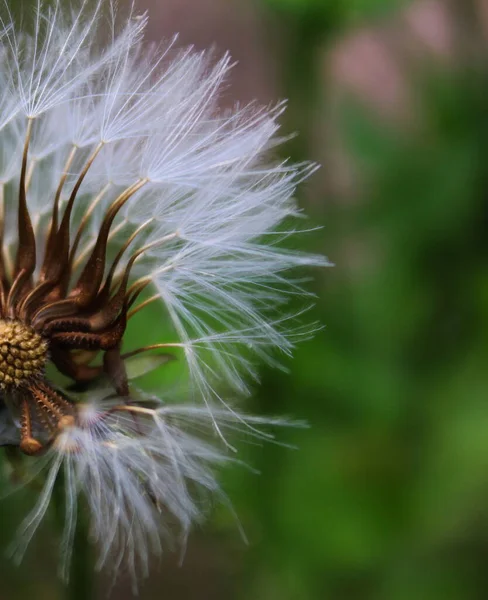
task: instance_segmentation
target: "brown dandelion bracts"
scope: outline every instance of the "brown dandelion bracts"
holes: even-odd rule
[[[51,441],[53,431],[73,423],[73,408],[69,400],[53,389],[43,376],[48,357],[60,371],[77,382],[88,382],[104,371],[120,396],[128,396],[128,383],[121,352],[121,341],[126,328],[128,311],[149,281],[145,281],[134,289],[128,287],[131,268],[140,250],[128,260],[124,272],[118,281],[114,281],[114,273],[123,253],[118,254],[111,264],[106,262],[107,245],[113,221],[122,207],[131,197],[138,186],[124,192],[108,206],[93,247],[79,276],[74,279],[73,266],[76,261],[76,246],[70,238],[71,216],[77,193],[87,169],[82,170],[62,213],[58,206],[65,177],[61,177],[59,187],[53,201],[51,218],[47,225],[47,235],[39,240],[35,237],[27,203],[26,174],[29,161],[29,146],[32,129],[32,120],[28,120],[19,185],[18,208],[18,246],[12,273],[7,271],[5,257],[1,256],[0,305],[0,386],[21,411],[22,419],[20,448],[27,454],[34,454],[42,450],[43,444],[32,436],[32,420],[39,415]],[[80,350],[102,351],[104,356],[103,366],[89,366],[93,356],[89,354],[86,360],[77,359],[72,352]],[[127,243],[122,245],[122,252],[127,248]],[[38,262],[38,256],[44,256],[43,260]],[[81,221],[79,232],[84,228]]]

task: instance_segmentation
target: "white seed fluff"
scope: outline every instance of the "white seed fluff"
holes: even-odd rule
[[[27,182],[28,202],[36,234],[44,236],[54,197],[63,179],[61,207],[81,180],[74,214],[89,220],[80,241],[75,266],[79,271],[94,244],[103,218],[115,200],[125,193],[130,197],[114,221],[111,236],[112,255],[136,232],[126,255],[137,255],[132,284],[151,282],[155,301],[161,301],[172,327],[172,338],[161,338],[161,346],[180,353],[187,365],[190,384],[188,406],[154,408],[141,413],[142,435],[134,431],[134,415],[120,411],[107,416],[107,406],[91,405],[80,409],[80,424],[61,433],[43,460],[50,464],[44,490],[34,511],[25,521],[17,550],[20,556],[46,511],[58,473],[63,470],[66,493],[66,525],[63,542],[65,564],[69,563],[80,491],[90,506],[92,532],[100,548],[99,565],[108,564],[115,572],[124,563],[132,574],[146,571],[151,553],[160,551],[168,519],[178,524],[183,538],[202,513],[203,499],[197,500],[194,489],[220,494],[211,468],[230,459],[187,431],[192,422],[225,438],[225,432],[244,425],[251,431],[265,422],[235,413],[225,399],[231,392],[248,393],[248,381],[256,379],[256,367],[276,351],[289,354],[297,340],[308,335],[306,329],[293,329],[294,316],[283,316],[288,298],[303,293],[287,272],[296,267],[328,264],[324,258],[286,249],[286,240],[296,232],[290,221],[301,215],[293,199],[296,187],[315,167],[273,158],[283,103],[265,109],[254,105],[219,111],[219,94],[232,63],[227,55],[216,62],[209,53],[176,49],[176,38],[161,46],[144,44],[147,16],[119,17],[112,1],[85,2],[65,16],[59,0],[45,4],[38,0],[32,33],[20,32],[6,8],[0,23],[0,197],[5,215],[5,242],[13,258],[16,245],[16,202],[23,147],[28,122],[31,128]]]
[[[216,479],[217,468],[230,462],[237,463],[236,457],[210,443],[214,418],[226,434],[266,441],[273,440],[273,436],[261,428],[272,426],[301,426],[296,422],[240,414],[223,409],[215,411],[212,417],[204,407],[187,405],[122,405],[114,399],[101,399],[79,405],[78,424],[63,431],[40,462],[48,474],[38,502],[22,524],[11,552],[17,560],[21,560],[30,541],[48,509],[59,473],[63,471],[65,494],[65,515],[61,552],[60,577],[68,579],[80,494],[89,507],[91,538],[99,548],[97,568],[106,567],[116,577],[122,567],[132,580],[135,593],[139,578],[148,576],[151,556],[159,556],[163,549],[163,541],[177,540],[183,550],[192,525],[203,520],[209,505],[209,498],[215,496],[230,506]]]

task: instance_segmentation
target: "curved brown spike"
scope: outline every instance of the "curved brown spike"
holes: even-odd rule
[[[52,267],[54,253],[53,248],[55,243],[58,230],[58,206],[55,198],[55,201],[51,221],[47,235],[43,262],[39,274],[39,281],[43,282],[49,278],[49,272]]]
[[[82,383],[91,381],[100,376],[103,371],[103,365],[93,366],[76,363],[70,353],[63,349],[53,346],[51,349],[51,360],[58,370],[63,374],[77,382]]]
[[[67,327],[73,327],[79,332],[98,332],[108,327],[117,319],[125,304],[129,307],[148,283],[144,282],[128,304],[126,292],[132,266],[139,256],[144,252],[146,248],[141,248],[131,256],[126,266],[119,288],[113,297],[107,303],[107,297],[110,291],[109,284],[105,284],[103,289],[94,300],[101,308],[89,316],[83,317],[72,317],[62,314],[57,317],[51,318],[47,309],[41,309],[33,320],[34,329],[41,331],[45,334],[57,331],[61,331]],[[68,299],[51,304],[51,311],[57,310],[67,306],[67,312],[74,306],[73,301]],[[75,310],[70,314],[76,314]]]
[[[91,328],[89,318],[85,317],[69,317],[65,318],[54,319],[45,323],[41,331],[44,336],[48,336],[54,332],[70,331],[83,332],[89,332]]]
[[[159,300],[161,301],[161,298],[159,294],[154,294],[139,304],[133,309],[128,311],[127,316],[128,320],[135,316],[139,312],[152,303]],[[137,293],[137,295],[130,297],[127,303],[128,309],[132,306],[142,290]]]
[[[52,289],[59,285],[64,273],[69,272],[69,239],[70,221],[63,221],[58,230],[48,239],[44,261],[41,269],[40,278],[40,282],[50,283]],[[51,231],[55,230],[52,224]]]
[[[109,350],[117,346],[121,340],[125,331],[126,325],[126,320],[125,315],[121,314],[111,327],[104,331],[99,333],[71,332],[59,332],[51,334],[51,340],[59,346],[65,348],[71,348],[89,350],[95,349],[104,350]]]
[[[145,248],[141,248],[130,258],[126,266],[122,280],[116,293],[104,306],[103,302],[106,298],[97,296],[95,300],[102,307],[91,315],[84,317],[71,317],[60,314],[59,317],[49,318],[48,307],[40,310],[33,320],[33,327],[45,334],[50,333],[70,327],[76,328],[78,332],[97,332],[107,327],[115,321],[120,314],[125,304],[127,304],[126,291],[131,269],[134,263],[137,259],[145,250]],[[67,311],[74,306],[73,302],[69,299],[53,303],[50,311],[59,310],[64,307],[67,307]],[[104,288],[108,295],[109,288],[104,286]],[[144,289],[145,285],[141,287],[138,293]],[[71,313],[76,315],[76,310]]]
[[[79,244],[81,240],[83,232],[84,232],[95,207],[103,197],[112,184],[111,183],[107,183],[98,194],[91,203],[88,209],[82,218],[80,222],[73,242],[70,251],[70,266],[74,263]]]
[[[104,144],[104,142],[99,142],[95,149],[89,157],[74,186],[67,203],[63,216],[60,228],[60,230],[63,226],[69,230],[69,226],[72,211],[76,197],[85,177]]]
[[[147,180],[141,180],[131,186],[123,193],[117,199],[108,210],[101,225],[98,237],[93,250],[80,276],[76,285],[69,296],[77,302],[78,306],[85,307],[89,305],[94,299],[100,287],[104,274],[108,239],[111,227],[115,218],[122,207],[141,187],[147,183]]]
[[[145,248],[141,248],[131,256],[125,268],[119,288],[112,298],[98,311],[94,315],[90,317],[91,329],[93,331],[100,331],[109,325],[119,315],[123,308],[127,303],[126,292],[131,270],[134,263],[137,259],[145,250]]]
[[[48,274],[52,267],[52,262],[56,263],[54,248],[58,232],[59,210],[59,203],[62,191],[67,178],[69,169],[72,163],[77,150],[77,146],[73,146],[66,162],[54,199],[50,226],[45,247],[44,260],[40,270],[39,279],[41,282],[51,278]]]
[[[73,265],[78,248],[84,231],[89,221],[89,217],[86,213],[82,218],[76,233],[70,250],[69,261],[70,265]]]
[[[69,284],[69,280],[71,275],[71,263],[69,247],[70,243],[70,219],[64,219],[55,234],[48,241],[45,257],[40,276],[41,281],[49,282],[51,286],[51,295],[57,298],[63,297]],[[52,226],[51,231],[54,231]]]
[[[39,279],[40,283],[49,283],[53,289],[59,282],[63,273],[69,268],[69,258],[67,248],[69,244],[69,230],[64,230],[60,227],[57,234],[49,244],[50,247],[46,249],[46,253]]]
[[[110,270],[107,276],[102,288],[91,301],[89,307],[91,312],[95,312],[101,307],[109,301],[113,278],[117,267],[125,251],[132,241],[137,233],[142,228],[140,228],[132,234],[119,251],[111,266]],[[70,255],[70,265],[72,265],[74,259],[74,255],[73,251]],[[114,316],[115,319],[116,314]]]
[[[122,246],[113,261],[103,286],[96,299],[97,306],[100,306],[108,300],[111,291],[113,279],[117,268],[123,255],[129,246],[141,231],[148,225],[149,221],[147,221],[137,228],[129,237]]]
[[[31,316],[31,326],[37,331],[41,331],[47,321],[75,315],[77,314],[78,310],[76,302],[68,299],[64,299],[62,300],[57,300],[41,307]]]
[[[128,297],[127,302],[127,309],[129,309],[134,303],[142,292],[152,281],[150,278],[145,278],[140,281],[135,283],[129,290],[127,294]],[[146,302],[148,303],[160,298],[160,295],[156,295]]]
[[[8,289],[8,285],[6,281],[3,277],[0,277],[0,318],[5,318],[7,315],[7,297],[6,290]]]
[[[29,118],[27,127],[26,136],[23,153],[19,187],[18,212],[18,246],[15,264],[14,278],[22,272],[24,273],[23,277],[27,280],[34,271],[36,263],[36,245],[35,236],[27,205],[26,188],[26,173],[28,153],[29,146],[32,129],[33,120]]]
[[[10,288],[6,303],[6,313],[11,318],[17,316],[17,300],[18,296],[27,293],[31,289],[30,279],[30,275],[28,271],[23,268],[17,275]]]
[[[24,320],[28,320],[31,312],[39,308],[40,301],[43,300],[52,289],[54,285],[52,281],[45,281],[34,288],[21,302],[17,311],[20,318]]]
[[[75,201],[80,188],[87,173],[94,161],[103,146],[103,142],[100,142],[92,153],[87,161],[74,186],[67,203],[59,228],[55,232],[52,239],[48,240],[48,245],[46,249],[46,255],[42,270],[42,275],[43,279],[51,279],[57,283],[61,282],[61,288],[67,288],[66,280],[69,280],[71,260],[70,259],[70,228],[71,216]],[[52,218],[56,217],[56,227],[57,225],[59,196],[55,201],[56,213]],[[57,196],[61,194],[62,185],[66,177],[64,176],[57,191]],[[74,157],[74,148],[72,151]]]

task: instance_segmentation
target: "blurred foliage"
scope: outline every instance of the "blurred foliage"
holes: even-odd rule
[[[484,567],[488,538],[488,382],[486,376],[488,320],[487,194],[488,190],[488,72],[485,60],[471,60],[464,47],[457,47],[452,65],[427,68],[419,63],[400,61],[415,99],[410,127],[394,126],[356,101],[342,103],[337,126],[357,181],[349,200],[328,199],[322,217],[326,227],[321,245],[338,265],[318,282],[319,306],[316,314],[328,326],[315,340],[297,350],[289,379],[269,372],[260,400],[264,411],[288,411],[310,420],[312,431],[297,432],[294,440],[301,450],[291,454],[265,449],[262,469],[265,482],[258,505],[265,527],[253,566],[255,586],[241,597],[290,599],[386,599],[465,600],[488,597],[488,578]],[[459,44],[476,41],[486,50],[480,18],[453,22],[474,30],[456,32]]]
[[[295,19],[302,20],[305,18],[313,17],[324,23],[332,24],[336,27],[339,25],[345,24],[362,19],[382,16],[396,10],[409,0],[349,0],[345,1],[337,0],[262,0],[272,8],[283,15],[287,15]]]

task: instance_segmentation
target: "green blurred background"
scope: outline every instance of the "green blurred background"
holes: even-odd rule
[[[282,151],[296,160],[315,159],[324,167],[301,191],[300,201],[314,223],[325,227],[307,238],[307,249],[326,253],[337,267],[312,274],[308,288],[318,294],[313,316],[326,327],[298,349],[287,373],[263,371],[263,384],[246,408],[262,414],[285,414],[309,421],[311,429],[281,432],[282,441],[298,446],[297,451],[269,445],[243,448],[244,459],[261,472],[260,476],[238,468],[226,472],[222,483],[250,540],[245,546],[230,511],[216,507],[212,521],[191,536],[183,566],[178,566],[178,557],[168,556],[141,590],[141,599],[346,600],[471,600],[488,598],[488,189],[488,12],[486,3],[467,0],[402,2],[393,0],[227,0],[147,0],[140,5],[149,8],[153,38],[171,27],[181,28],[183,42],[216,42],[218,49],[229,38],[235,39],[241,64],[235,71],[236,100],[290,98],[284,131],[300,133]],[[19,569],[2,559],[0,599],[103,598],[108,584],[101,576],[64,590],[56,579],[56,536],[47,522]],[[32,499],[28,490],[1,501],[0,536],[6,546]],[[112,591],[115,599],[131,597],[124,580]],[[12,2],[13,8],[28,7],[30,2]]]

